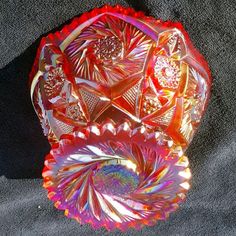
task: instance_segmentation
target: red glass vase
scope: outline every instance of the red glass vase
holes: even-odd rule
[[[104,6],[76,18],[61,30],[42,39],[30,77],[32,101],[45,135],[52,146],[51,152],[47,155],[43,172],[44,186],[48,191],[48,196],[59,209],[65,210],[65,214],[81,223],[89,223],[96,228],[104,226],[108,229],[118,228],[124,230],[129,227],[140,228],[145,225],[153,225],[158,220],[166,219],[184,199],[189,186],[190,173],[187,157],[183,154],[192,139],[207,105],[211,83],[211,78],[208,66],[202,55],[194,48],[186,32],[180,23],[166,22],[145,16],[142,12],[137,12],[130,8]]]

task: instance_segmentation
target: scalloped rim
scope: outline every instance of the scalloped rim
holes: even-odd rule
[[[163,27],[169,27],[178,29],[183,35],[188,43],[189,50],[194,54],[195,59],[201,63],[208,76],[207,82],[210,89],[212,83],[212,79],[210,69],[207,62],[204,57],[194,46],[188,34],[180,22],[175,22],[168,20],[169,21],[164,21],[151,16],[146,16],[144,12],[140,11],[136,11],[130,7],[124,7],[119,5],[112,6],[108,4],[100,8],[95,8],[92,10],[84,13],[79,16],[73,18],[71,22],[63,27],[61,30],[54,33],[50,33],[45,37],[42,38],[36,54],[36,58],[33,65],[32,69],[29,75],[29,87],[38,71],[38,65],[41,51],[44,45],[50,43],[57,45],[59,45],[63,39],[67,38],[70,33],[81,24],[91,18],[99,14],[109,12],[119,13],[125,15],[143,20],[144,21],[154,21],[157,25],[161,23]]]

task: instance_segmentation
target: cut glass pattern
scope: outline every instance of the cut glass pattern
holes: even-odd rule
[[[152,225],[158,220],[165,219],[185,197],[185,193],[189,186],[188,180],[190,176],[187,159],[183,154],[191,141],[197,129],[208,102],[211,84],[211,78],[208,66],[202,55],[194,48],[187,34],[180,23],[166,22],[145,16],[142,12],[136,12],[130,8],[105,6],[87,13],[75,19],[61,30],[42,39],[30,77],[31,89],[31,98],[45,135],[53,146],[45,161],[44,186],[48,191],[49,198],[53,200],[57,208],[65,210],[65,214],[81,223],[89,223],[95,227],[118,228],[124,231],[128,227],[140,228],[145,225]]]

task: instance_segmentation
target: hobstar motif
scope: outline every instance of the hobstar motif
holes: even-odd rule
[[[96,227],[104,226],[108,229],[119,228],[124,230],[128,227],[140,228],[144,225],[152,225],[158,220],[166,218],[185,197],[185,193],[189,186],[190,172],[187,159],[183,154],[193,137],[207,104],[211,83],[211,78],[208,66],[202,55],[194,48],[187,34],[180,23],[166,22],[145,16],[142,12],[136,12],[130,8],[105,6],[76,18],[61,30],[42,39],[30,77],[32,101],[44,132],[52,146],[52,150],[46,158],[44,173],[44,186],[48,191],[49,198],[53,200],[57,208],[65,210],[66,215],[77,220],[81,223],[89,223]]]

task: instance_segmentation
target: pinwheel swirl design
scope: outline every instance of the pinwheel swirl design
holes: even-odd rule
[[[55,206],[59,209],[65,210],[65,214],[69,217],[74,218],[83,224],[90,223],[96,228],[104,226],[109,230],[116,228],[124,230],[129,227],[140,228],[145,225],[152,225],[158,220],[166,219],[172,211],[176,210],[177,206],[185,197],[185,193],[189,187],[188,179],[191,175],[189,170],[187,157],[183,155],[181,147],[177,146],[162,133],[158,133],[148,134],[144,128],[140,128],[132,130],[127,122],[123,123],[117,127],[111,122],[107,122],[102,125],[91,125],[84,129],[79,130],[70,135],[64,135],[58,144],[53,146],[50,154],[46,157],[45,168],[43,172],[44,186],[48,191],[48,197],[55,202]]]

